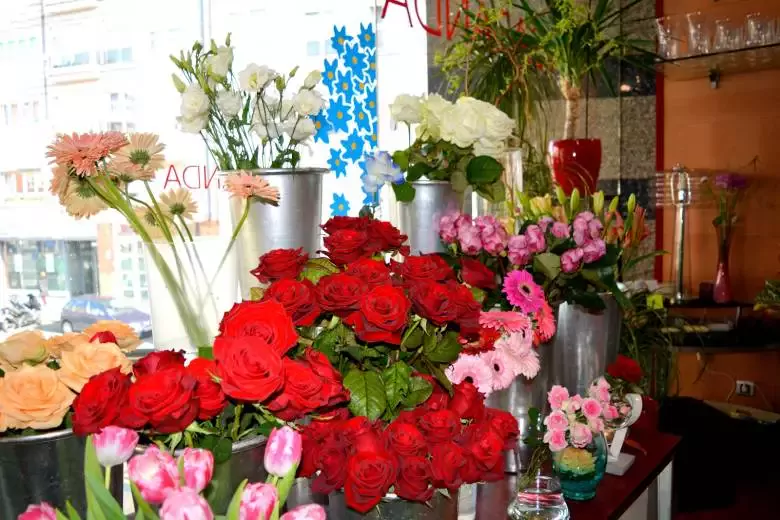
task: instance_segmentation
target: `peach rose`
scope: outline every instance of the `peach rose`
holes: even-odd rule
[[[117,338],[117,344],[122,351],[127,352],[135,350],[142,342],[133,329],[128,325],[122,322],[115,320],[103,320],[95,323],[84,330],[83,333],[88,339],[93,337],[97,333],[105,331],[111,332]]]
[[[132,369],[132,363],[119,348],[118,346],[112,343],[94,343],[84,340],[75,343],[73,350],[69,351],[63,351],[60,363],[60,370],[57,372],[61,381],[76,392],[80,392],[83,387],[91,377],[113,368],[119,367],[123,373],[130,373]]]
[[[59,379],[56,371],[44,365],[30,366],[26,365],[14,371],[7,373],[4,378],[0,378],[0,417],[5,416],[5,427],[10,428],[17,428],[50,429],[60,426],[74,399],[75,395]]]
[[[65,333],[65,334],[54,336],[45,340],[44,344],[50,356],[56,358],[60,358],[63,351],[71,351],[75,348],[75,344],[81,341],[88,341],[89,338],[85,335],[81,333]]]
[[[0,367],[5,371],[18,367],[25,363],[35,364],[40,363],[46,360],[48,355],[45,345],[45,340],[41,331],[23,331],[8,337],[4,342],[0,343]]]

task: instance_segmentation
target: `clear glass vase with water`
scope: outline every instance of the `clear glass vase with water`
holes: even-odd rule
[[[522,489],[520,489],[508,508],[508,516],[513,520],[569,520],[570,515],[562,494],[560,484],[557,478],[548,476],[538,476]]]

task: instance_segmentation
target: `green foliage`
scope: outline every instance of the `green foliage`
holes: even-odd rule
[[[311,281],[312,283],[316,285],[322,277],[340,272],[339,271],[338,267],[327,258],[323,257],[316,257],[308,260],[301,274],[301,278]]]
[[[383,414],[387,408],[387,399],[384,385],[381,377],[377,372],[371,371],[364,371],[354,368],[347,373],[343,380],[344,385],[350,392],[351,396],[349,406],[350,411],[357,416],[364,416],[373,421],[379,419]]]

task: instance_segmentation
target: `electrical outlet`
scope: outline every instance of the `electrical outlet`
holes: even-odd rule
[[[754,382],[750,381],[738,380],[736,383],[736,395],[749,397],[755,395],[755,386]]]

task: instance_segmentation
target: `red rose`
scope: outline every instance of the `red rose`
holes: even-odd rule
[[[367,289],[365,282],[359,278],[348,274],[339,273],[322,277],[319,281],[316,287],[316,298],[321,308],[325,311],[331,312],[343,318],[358,308],[360,299]]]
[[[439,411],[428,412],[421,416],[418,422],[419,427],[426,437],[429,442],[433,444],[447,442],[452,440],[460,430],[460,419],[455,413],[450,410],[437,410]]]
[[[380,286],[373,289],[362,297],[360,301],[359,310],[351,314],[344,320],[346,324],[353,326],[358,337],[362,340],[370,343],[383,342],[400,345],[402,337],[401,332],[405,328],[411,304],[401,289],[389,286]]]
[[[495,289],[497,285],[495,273],[482,263],[475,259],[465,257],[461,259],[461,275],[464,282],[471,286],[486,290],[490,290]]]
[[[140,377],[146,375],[154,373],[170,366],[178,366],[183,367],[185,362],[183,352],[163,350],[149,353],[133,364],[133,370],[136,377]]]
[[[217,366],[217,373],[221,380],[221,385],[224,392],[231,397],[241,400],[260,403],[264,402],[281,389],[285,381],[284,368],[280,353],[272,348],[264,338],[252,336],[234,338],[230,337],[219,337],[215,339],[213,351]]]
[[[409,250],[408,246],[402,246],[409,239],[388,221],[370,220],[368,227],[368,241],[366,245],[366,250],[372,253],[401,251],[402,254],[408,254]]]
[[[342,383],[342,376],[332,365],[326,355],[311,348],[307,348],[304,353],[303,360],[322,381],[322,391],[320,397],[322,407],[331,407],[349,400],[349,393]]]
[[[426,456],[428,449],[426,439],[419,429],[412,424],[395,421],[387,427],[383,433],[383,437],[388,450],[403,458],[413,456]]]
[[[226,397],[221,387],[214,379],[217,372],[216,364],[213,360],[209,360],[204,358],[196,358],[190,362],[186,369],[189,374],[197,380],[197,385],[195,394],[199,401],[199,407],[198,420],[209,420],[220,414],[224,409],[227,404]]]
[[[348,265],[345,270],[346,274],[357,277],[370,287],[374,287],[391,283],[389,268],[382,262],[367,258],[362,258]]]
[[[426,380],[431,384],[433,389],[431,395],[417,410],[436,411],[448,408],[450,398],[449,394],[436,379],[429,375],[416,373],[415,376],[420,377]]]
[[[447,285],[450,291],[452,302],[457,310],[457,321],[462,335],[468,337],[476,337],[479,333],[481,328],[478,321],[481,310],[481,304],[477,302],[471,290],[467,287],[454,281],[448,281]]]
[[[486,415],[485,420],[490,426],[500,437],[504,443],[503,450],[509,450],[514,449],[519,435],[519,427],[517,419],[510,413],[506,411],[492,408],[486,408]]]
[[[76,435],[83,436],[99,432],[104,427],[118,424],[125,403],[128,390],[131,384],[130,374],[121,374],[119,367],[101,373],[90,378],[73,402],[73,430]]]
[[[418,280],[442,281],[448,279],[454,278],[454,273],[452,269],[442,257],[436,254],[427,254],[416,256],[406,256],[403,263],[393,262],[393,270],[407,282]]]
[[[366,230],[369,226],[369,219],[365,217],[336,216],[331,218],[323,225],[320,227],[328,234],[332,234],[337,231],[342,230]]]
[[[444,285],[440,283],[432,281],[416,281],[411,285],[409,293],[413,306],[416,313],[432,322],[436,325],[440,326],[453,321],[457,318],[458,309],[452,302],[449,289]]]
[[[199,411],[199,403],[195,393],[197,382],[195,378],[188,374],[184,367],[172,365],[153,373],[138,377],[133,385],[129,388],[128,399],[129,411],[131,415],[143,418],[158,432],[164,434],[182,432],[196,419]]]
[[[296,249],[275,249],[265,254],[259,258],[259,265],[254,269],[250,273],[257,278],[260,283],[267,283],[282,279],[296,279],[302,271],[310,256],[303,251],[303,247]]]
[[[619,354],[615,362],[611,364],[607,367],[607,373],[614,378],[621,379],[630,383],[637,384],[640,382],[643,374],[639,363],[633,359]]]
[[[281,304],[275,301],[244,301],[233,306],[224,316],[220,324],[220,335],[227,337],[239,337],[252,336],[259,337],[281,356],[297,343],[298,337],[292,320]]]
[[[445,488],[453,492],[459,488],[463,482],[461,475],[461,468],[467,463],[462,448],[450,440],[450,442],[434,445],[431,452],[432,457],[431,462],[433,482],[433,487],[443,489]]]
[[[398,478],[394,486],[395,493],[401,498],[408,500],[419,502],[426,502],[432,498],[435,489],[430,486],[432,475],[431,463],[426,458],[419,456],[409,456],[400,459],[400,470]]]
[[[364,256],[371,256],[365,252],[365,246],[368,240],[368,235],[366,231],[344,229],[335,231],[330,235],[324,238],[323,242],[326,250],[326,256],[335,264],[341,266],[355,261]]]
[[[472,440],[467,449],[474,458],[477,465],[481,470],[486,471],[494,470],[499,461],[503,461],[504,440],[491,427],[482,427]]]
[[[312,490],[316,493],[326,495],[344,486],[347,474],[347,467],[348,459],[346,449],[326,442],[326,443],[320,451],[317,463],[317,468],[320,472],[318,476],[312,481]]]
[[[484,397],[471,382],[465,381],[454,386],[453,390],[453,394],[448,408],[455,413],[460,418],[470,420],[481,420],[485,413]]]
[[[102,344],[110,343],[117,344],[118,342],[116,336],[112,332],[108,331],[101,331],[94,334],[89,340],[90,344],[96,342]]]
[[[365,513],[378,504],[395,482],[398,474],[398,468],[395,459],[386,452],[364,452],[357,453],[349,458],[347,466],[347,473],[344,485],[345,499],[347,506],[361,513]]]
[[[299,281],[291,279],[283,279],[272,283],[266,290],[263,296],[263,301],[272,300],[276,301],[282,304],[286,311],[290,316],[296,326],[312,326],[320,314],[320,309],[315,297],[315,289],[313,284],[308,280]]]

